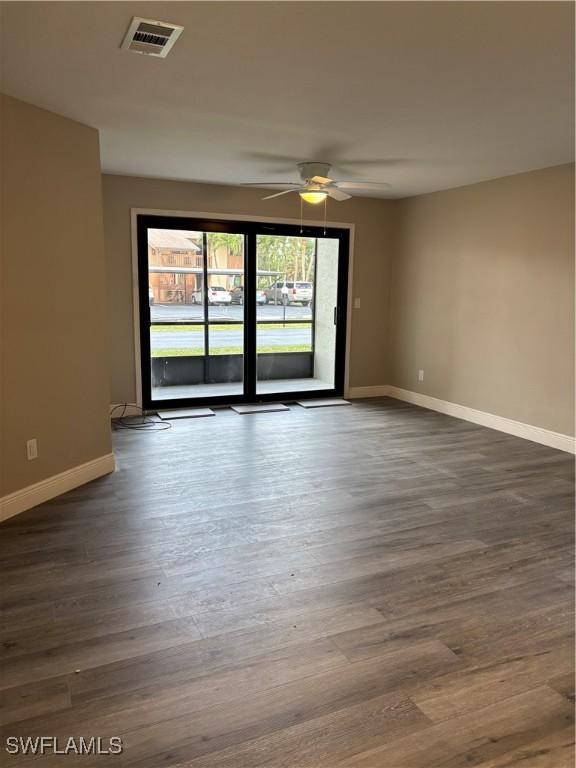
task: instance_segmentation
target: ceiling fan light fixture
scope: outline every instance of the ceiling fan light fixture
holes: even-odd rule
[[[325,201],[328,196],[326,192],[320,191],[310,191],[304,190],[299,192],[300,197],[306,202],[312,204],[318,204]]]

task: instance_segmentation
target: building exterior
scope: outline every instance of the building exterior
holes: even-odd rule
[[[149,271],[150,302],[156,304],[194,304],[194,293],[202,289],[204,265],[204,246],[203,233],[187,231],[148,229],[148,256],[150,268],[166,267],[166,271]],[[206,237],[207,269],[230,269],[236,271],[243,269],[243,254],[238,242],[210,234]],[[228,289],[243,283],[240,275],[209,275],[209,284],[221,286]]]

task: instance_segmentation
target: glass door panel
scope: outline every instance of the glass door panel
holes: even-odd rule
[[[207,331],[208,345],[206,383],[214,387],[213,395],[228,395],[239,396],[243,395],[244,347],[244,236],[239,234],[206,232],[208,263],[207,275],[208,317]]]
[[[333,390],[335,385],[336,310],[338,295],[338,265],[339,243],[338,239],[276,235],[258,235],[256,240],[258,300],[256,337],[257,341],[257,379],[256,394],[261,395],[279,393]]]
[[[147,228],[148,282],[151,401],[181,400],[243,394],[243,372],[244,304],[238,301],[238,289],[244,282],[244,235],[187,230]]]

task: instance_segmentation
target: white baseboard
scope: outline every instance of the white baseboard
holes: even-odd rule
[[[0,498],[0,521],[4,520],[40,504],[88,482],[115,471],[115,456],[111,453],[72,468],[27,487]]]
[[[350,387],[346,396],[350,399],[368,398],[389,396],[389,385],[375,385],[377,386],[372,386]]]
[[[120,404],[114,404],[110,405],[110,415],[111,419],[125,417],[142,416],[142,408],[134,403],[122,403]]]
[[[426,395],[388,385],[386,394],[391,397],[468,421],[557,449],[571,453],[575,453],[575,438],[567,435],[485,412],[476,409],[442,400]]]

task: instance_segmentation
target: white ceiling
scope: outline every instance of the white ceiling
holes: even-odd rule
[[[386,181],[392,185],[384,197],[402,197],[573,161],[573,3],[562,2],[13,2],[3,3],[3,91],[101,129],[103,170],[114,173],[234,184],[251,181],[296,180],[295,163],[306,159],[333,162],[335,178]],[[118,48],[133,15],[184,24],[185,30],[166,60],[138,55]]]

